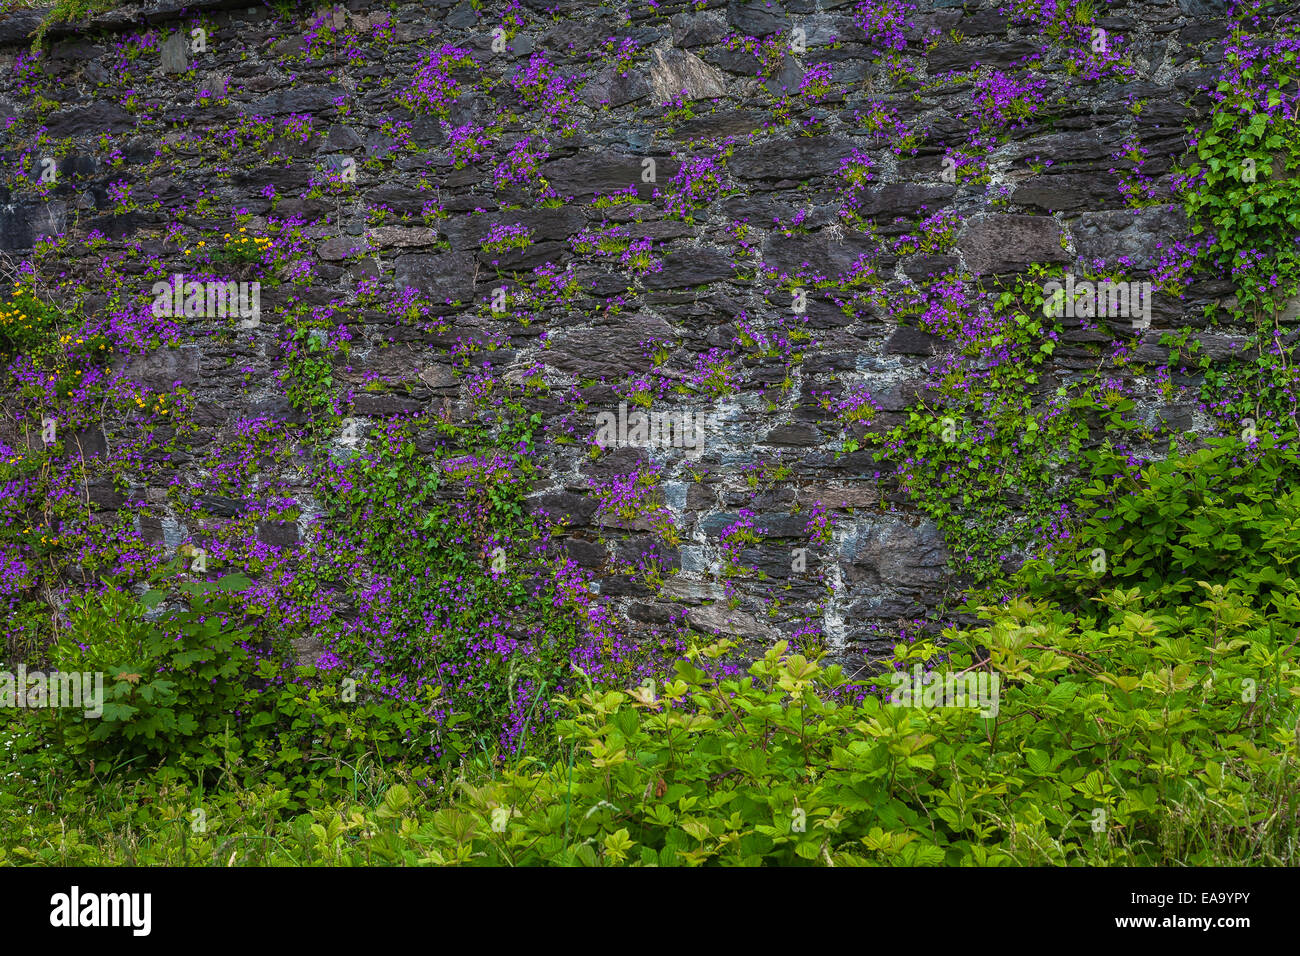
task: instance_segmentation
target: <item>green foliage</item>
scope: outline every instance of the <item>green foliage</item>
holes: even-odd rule
[[[1226,431],[1240,433],[1257,426],[1295,428],[1300,425],[1297,413],[1300,402],[1300,370],[1295,366],[1294,348],[1277,340],[1265,347],[1267,332],[1254,335],[1242,351],[1241,360],[1228,363],[1213,364],[1205,355],[1196,360],[1204,375],[1200,393],[1201,400]]]
[[[187,608],[167,612],[157,623],[145,620],[143,610],[156,607],[165,596],[159,591],[148,592],[139,604],[125,593],[111,590],[78,598],[68,626],[50,652],[51,663],[58,671],[103,672],[105,694],[102,716],[94,718],[74,709],[53,709],[57,745],[77,758],[104,761],[141,756],[178,756],[200,748],[204,736],[227,726],[243,692],[239,679],[249,657],[243,642],[250,638],[248,628],[233,626],[229,592],[249,585],[248,579],[230,575],[211,587],[194,582],[179,586],[191,601]]]
[[[414,780],[400,768],[388,769],[371,755],[340,757],[328,791],[315,793],[310,811],[285,786],[276,786],[274,773],[263,779],[251,773],[241,777],[223,777],[218,787],[195,779],[183,768],[162,766],[147,776],[123,774],[110,765],[91,768],[71,765],[62,754],[37,742],[31,735],[0,726],[0,747],[7,755],[6,787],[0,791],[0,863],[48,865],[307,865],[338,862],[338,854],[324,851],[312,828],[318,819],[326,830],[349,833],[365,811],[377,809],[390,789],[424,788],[433,793],[441,793],[446,783]],[[370,830],[375,850],[361,847],[358,859],[390,863],[402,857],[380,858],[378,845],[394,841],[398,822],[385,819],[381,830]],[[320,777],[320,756],[304,755],[306,772]],[[347,819],[339,815],[338,806],[348,806]]]
[[[1058,387],[1053,395],[1036,401],[1030,387],[1038,385],[1039,371],[1054,353],[1059,324],[1044,317],[1042,283],[1051,274],[1039,266],[992,300],[994,320],[973,333],[953,331],[967,320],[959,309],[950,318],[953,328],[932,319],[928,331],[951,335],[960,342],[960,360],[945,367],[946,373],[897,426],[846,440],[844,452],[870,446],[877,461],[895,466],[901,485],[919,509],[934,521],[943,533],[956,569],[982,584],[999,580],[1005,560],[1037,546],[1080,480],[1081,451],[1091,440],[1094,426],[1122,432],[1134,427],[1127,414],[1135,407],[1132,399],[1102,390],[1097,377]]]
[[[986,625],[956,634],[943,663],[932,643],[900,649],[901,664],[937,663],[936,674],[993,673],[1001,681],[993,706],[905,706],[869,697],[859,704],[837,702],[833,692],[845,683],[840,672],[775,647],[742,678],[712,679],[696,663],[726,653],[730,642],[715,644],[679,664],[673,682],[630,692],[595,691],[567,701],[572,716],[557,725],[564,751],[552,765],[530,757],[496,776],[477,771],[449,803],[417,797],[402,783],[387,789],[381,799],[325,806],[264,832],[269,845],[252,861],[461,865],[1191,865],[1295,862],[1298,652],[1256,613],[1224,616],[1224,594],[1208,587],[1200,620],[1186,620],[1118,590],[1109,592],[1096,615],[1080,616],[1026,600],[981,609]]]
[[[233,236],[226,234],[224,244],[214,247],[210,255],[210,262],[233,265],[245,265],[260,262],[272,241],[264,237],[254,237],[242,235]]]
[[[39,299],[31,287],[22,283],[15,283],[13,289],[0,303],[0,358],[21,351],[37,351],[42,346],[53,342],[52,334],[57,328],[61,313],[57,308]]]
[[[322,496],[336,527],[354,542],[358,553],[334,556],[317,572],[326,578],[361,559],[376,579],[387,583],[381,612],[386,626],[409,637],[384,647],[381,682],[391,693],[434,672],[458,675],[447,691],[455,712],[466,717],[466,731],[490,741],[513,723],[522,729],[527,709],[515,696],[521,682],[529,682],[532,700],[569,676],[568,658],[583,636],[581,616],[546,556],[536,553],[544,530],[523,506],[534,466],[526,453],[540,419],[507,402],[498,411],[501,419],[458,427],[436,419],[431,423],[439,445],[430,453],[416,449],[413,424],[374,441],[369,450],[347,462],[343,489]],[[336,651],[347,659],[371,667],[371,652],[362,635],[344,634]]]
[[[1294,369],[1294,346],[1284,344],[1280,323],[1284,307],[1300,293],[1300,253],[1294,240],[1300,233],[1300,191],[1295,188],[1300,165],[1300,125],[1294,112],[1283,105],[1285,92],[1297,78],[1296,27],[1277,22],[1271,44],[1239,25],[1233,34],[1224,70],[1205,129],[1192,131],[1197,159],[1186,171],[1184,201],[1195,234],[1207,241],[1197,250],[1199,262],[1215,275],[1231,278],[1236,296],[1228,311],[1235,320],[1248,323],[1254,333],[1249,347],[1253,360],[1224,368],[1207,368],[1202,397],[1207,406],[1226,417],[1250,417],[1297,425],[1297,395],[1300,379]],[[1212,319],[1216,310],[1213,304],[1206,311]]]
[[[1300,458],[1265,434],[1253,452],[1225,442],[1153,467],[1133,483],[1115,455],[1096,453],[1099,479],[1084,492],[1086,519],[1057,561],[1026,564],[1018,581],[1032,597],[978,607],[983,626],[948,633],[946,647],[923,643],[896,649],[900,666],[933,665],[936,675],[986,673],[1000,678],[996,708],[904,706],[869,697],[860,705],[837,703],[840,673],[774,647],[744,680],[708,678],[693,661],[678,664],[676,681],[658,690],[592,692],[568,701],[572,716],[556,726],[568,752],[552,766],[530,758],[495,780],[466,783],[459,799],[414,828],[433,840],[426,862],[508,864],[1060,864],[1123,865],[1294,864],[1300,796],[1294,784],[1300,732],[1300,659],[1292,636],[1300,618],[1296,572],[1300,540],[1292,531],[1300,499],[1294,490]],[[1096,547],[1111,557],[1102,571],[1091,562]]]
[[[287,396],[295,408],[309,412],[328,406],[333,395],[333,369],[328,350],[323,344],[321,333],[307,326],[302,326],[295,329],[292,337],[293,347],[286,351],[288,389]]]
[[[397,772],[402,778],[426,785],[441,769],[455,764],[473,745],[459,729],[465,715],[451,714],[436,724],[431,717],[435,708],[446,706],[439,688],[428,688],[419,700],[399,700],[380,693],[374,685],[323,672],[312,666],[288,668],[274,661],[262,661],[240,707],[248,720],[237,730],[208,736],[206,757],[184,763],[199,780],[217,770],[243,787],[268,785],[285,794],[285,806],[299,810],[326,805],[345,796],[355,800],[361,780]]]
[[[1024,596],[979,604],[980,624],[896,649],[897,674],[881,690],[900,692],[919,664],[935,677],[911,696],[869,695],[857,702],[841,671],[775,646],[741,678],[711,676],[709,664],[735,647],[728,640],[689,653],[670,681],[626,691],[590,687],[562,698],[551,752],[520,756],[504,769],[466,763],[455,786],[436,766],[415,774],[371,758],[387,740],[356,715],[342,716],[330,686],[278,695],[272,723],[294,744],[233,746],[219,759],[241,787],[205,796],[178,776],[155,775],[157,811],[132,818],[118,784],[42,797],[31,769],[68,759],[61,750],[41,756],[25,739],[7,743],[28,790],[0,801],[12,816],[19,805],[98,800],[111,825],[81,809],[82,833],[39,815],[21,815],[4,837],[8,859],[40,861],[498,865],[1295,865],[1299,833],[1300,653],[1293,636],[1300,619],[1299,454],[1266,432],[1252,448],[1222,440],[1129,478],[1118,455],[1094,452],[1095,479],[1083,492],[1084,519],[1050,561],[1029,562],[1017,576]],[[281,769],[323,758],[329,785],[305,787]],[[209,807],[214,827],[199,837],[187,832],[184,807]],[[386,714],[381,723],[393,741],[418,728]],[[118,835],[134,820],[144,829],[129,844]]]
[[[120,0],[56,0],[46,16],[32,36],[32,49],[36,50],[40,47],[49,28],[54,25],[62,23],[71,23],[84,20],[122,5]]]
[[[285,806],[304,807],[355,794],[356,774],[397,762],[407,766],[407,778],[427,779],[436,735],[444,761],[456,758],[469,747],[455,729],[464,717],[453,715],[435,726],[429,716],[439,702],[439,689],[429,688],[421,701],[396,701],[377,694],[371,686],[306,667],[289,668],[272,658],[253,660],[251,624],[235,625],[244,615],[233,596],[250,582],[236,574],[211,584],[185,583],[179,589],[189,603],[150,621],[145,613],[163,600],[162,591],[149,591],[141,601],[112,588],[79,599],[68,614],[68,625],[48,654],[53,670],[103,674],[103,698],[99,715],[87,696],[83,707],[18,710],[13,728],[83,773],[96,767],[173,766],[201,785],[220,779],[228,786],[267,785],[285,792]]]
[[[1295,786],[1300,659],[1291,636],[1300,618],[1295,576],[1300,540],[1290,532],[1300,499],[1294,490],[1300,458],[1266,434],[1252,452],[1226,441],[1147,469],[1140,484],[1127,478],[1118,456],[1095,453],[1098,478],[1083,494],[1086,515],[1070,551],[1023,568],[1019,582],[1033,597],[979,607],[984,626],[948,633],[946,648],[924,643],[897,649],[899,665],[932,664],[937,675],[986,672],[1000,679],[997,708],[906,707],[869,697],[860,706],[836,703],[841,674],[774,647],[744,680],[710,680],[693,662],[678,665],[676,681],[659,690],[591,692],[568,702],[573,715],[556,727],[569,752],[551,767],[531,759],[495,780],[465,785],[459,801],[432,814],[430,862],[614,864],[1191,864],[1293,863],[1300,798]],[[1090,561],[1096,547],[1112,557],[1102,573]]]
[[[1194,620],[1204,616],[1190,606],[1207,581],[1223,585],[1277,625],[1300,625],[1296,580],[1300,577],[1300,531],[1293,527],[1300,512],[1300,454],[1269,432],[1261,432],[1252,447],[1233,439],[1211,439],[1203,449],[1148,466],[1138,480],[1130,476],[1122,457],[1106,450],[1095,454],[1094,479],[1081,491],[1090,518],[1050,560],[1033,562],[1023,571],[1022,582],[1030,592],[1081,609],[1107,588],[1136,589],[1143,599],[1182,609],[1179,617]],[[1095,549],[1104,550],[1104,572],[1096,570]]]
[[[1222,97],[1215,103],[1206,129],[1198,134],[1196,153],[1199,163],[1187,170],[1189,175],[1203,174],[1203,182],[1185,197],[1195,236],[1211,230],[1218,242],[1214,252],[1221,266],[1232,266],[1241,308],[1270,311],[1296,292],[1297,254],[1295,244],[1284,239],[1300,232],[1300,196],[1292,179],[1300,166],[1300,129],[1294,116],[1278,109],[1284,88],[1296,79],[1296,51],[1288,49],[1243,65],[1234,53],[1230,58],[1240,71],[1234,78],[1222,80],[1216,88]],[[1270,89],[1262,99],[1257,85],[1267,76]],[[1286,280],[1279,286],[1267,281],[1270,274]],[[1244,35],[1238,31],[1233,40],[1240,42]]]
[[[1023,601],[987,613],[989,626],[961,635],[942,673],[976,667],[969,645],[1005,680],[995,718],[973,708],[902,707],[870,697],[859,706],[836,704],[827,694],[844,680],[838,672],[775,648],[742,680],[711,681],[691,663],[679,664],[678,677],[657,699],[649,691],[585,695],[559,729],[573,751],[572,765],[524,766],[483,786],[466,786],[459,802],[434,814],[434,861],[496,864],[787,865],[970,865],[1245,861],[1257,854],[1276,863],[1293,857],[1294,811],[1286,824],[1266,812],[1294,789],[1296,699],[1284,689],[1300,671],[1294,653],[1265,630],[1241,630],[1235,644],[1211,655],[1208,632],[1191,628],[1183,640],[1169,640],[1149,617],[1120,609],[1098,627]],[[1259,701],[1243,704],[1240,686],[1250,678],[1266,688]],[[919,644],[907,653],[912,662],[936,657],[937,648]]]

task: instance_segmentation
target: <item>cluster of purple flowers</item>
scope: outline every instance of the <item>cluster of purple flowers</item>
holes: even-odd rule
[[[426,110],[434,112],[445,118],[459,94],[459,88],[451,73],[457,67],[471,67],[475,65],[469,50],[444,44],[438,51],[429,54],[416,72],[414,83],[399,97],[399,101],[413,110]]]
[[[654,198],[664,198],[666,210],[671,214],[684,218],[689,217],[692,212],[708,205],[720,196],[724,190],[724,171],[720,158],[705,156],[687,158],[671,180],[667,191],[654,190]]]
[[[496,188],[501,189],[509,186],[536,187],[541,186],[542,197],[554,195],[554,191],[550,189],[541,175],[540,167],[546,160],[549,154],[549,144],[544,138],[538,137],[526,136],[511,147],[503,160],[493,168],[493,181]]]

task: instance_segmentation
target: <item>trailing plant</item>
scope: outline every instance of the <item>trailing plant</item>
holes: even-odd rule
[[[1011,288],[985,294],[953,276],[937,282],[909,301],[925,331],[950,341],[956,348],[941,359],[936,375],[900,424],[887,428],[866,428],[875,416],[872,399],[851,394],[834,409],[846,432],[843,453],[870,448],[877,463],[891,467],[900,486],[944,534],[955,569],[981,584],[997,580],[1023,556],[1048,541],[1084,472],[1082,450],[1093,442],[1093,430],[1131,431],[1133,400],[1095,377],[1039,397],[1034,394],[1041,369],[1054,352],[1061,329],[1058,322],[1044,315],[1042,284],[1049,270],[1036,266]]]

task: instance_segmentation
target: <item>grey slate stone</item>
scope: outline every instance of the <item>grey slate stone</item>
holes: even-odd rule
[[[1003,274],[1023,270],[1034,262],[1063,263],[1069,259],[1060,242],[1061,228],[1052,218],[985,213],[970,217],[958,238],[958,247],[971,271],[977,274]]]
[[[657,103],[674,102],[680,95],[689,100],[720,97],[726,94],[727,87],[725,75],[688,51],[671,48],[664,50],[656,48],[651,51],[650,83]]]

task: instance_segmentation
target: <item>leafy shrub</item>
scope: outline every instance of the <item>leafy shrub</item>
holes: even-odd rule
[[[0,304],[0,356],[10,355],[16,352],[35,349],[47,341],[50,331],[55,328],[60,314],[58,309],[40,300],[32,289],[17,282],[11,291]]]
[[[1117,595],[1098,627],[1025,600],[987,613],[989,625],[957,636],[943,674],[978,666],[972,647],[1004,681],[996,718],[973,709],[904,707],[869,697],[860,705],[837,704],[826,694],[844,682],[839,672],[774,647],[744,680],[713,680],[688,662],[657,699],[649,691],[589,694],[572,702],[574,717],[557,725],[574,761],[545,768],[526,763],[495,781],[470,786],[455,805],[432,814],[430,862],[506,864],[953,865],[1264,862],[1292,864],[1300,803],[1294,790],[1297,653],[1255,618],[1238,622],[1217,642],[1209,626],[1178,633],[1175,618],[1132,609]],[[919,644],[908,651],[909,661],[935,661],[939,648]],[[1246,681],[1256,681],[1260,696],[1246,700]]]
[[[191,598],[188,608],[170,611],[156,623],[146,620],[143,611],[157,607],[165,594],[151,590],[138,602],[123,592],[111,590],[81,598],[71,616],[70,626],[51,649],[51,662],[57,671],[104,672],[105,694],[102,717],[88,718],[80,710],[60,709],[53,711],[60,746],[75,756],[102,762],[142,755],[175,756],[197,748],[204,737],[229,723],[244,692],[239,679],[248,671],[247,627],[233,626],[230,590],[248,586],[248,579],[230,575],[212,586],[186,582],[180,589]]]
[[[1300,501],[1300,453],[1265,430],[1251,446],[1232,439],[1210,439],[1204,448],[1149,465],[1138,480],[1131,478],[1124,457],[1107,450],[1095,453],[1092,481],[1081,490],[1088,518],[1049,560],[1027,564],[1019,582],[1032,594],[1082,609],[1104,588],[1135,589],[1145,602],[1178,609],[1181,617],[1202,618],[1188,599],[1203,594],[1202,580],[1217,582],[1248,600],[1253,608],[1279,623],[1300,625],[1300,606],[1296,600],[1296,577],[1300,567],[1300,532],[1292,528]]]
[[[80,767],[115,767],[141,762],[145,770],[161,764],[182,768],[190,780],[256,783],[286,790],[290,805],[325,802],[348,794],[361,768],[400,762],[411,766],[419,780],[427,777],[436,733],[444,760],[457,759],[467,747],[454,731],[464,716],[452,714],[435,726],[429,714],[439,692],[430,687],[422,700],[398,701],[378,696],[366,685],[346,685],[311,666],[290,668],[271,658],[255,659],[251,625],[233,623],[243,616],[232,596],[250,583],[240,575],[230,575],[212,584],[190,583],[180,585],[190,604],[149,621],[144,612],[161,604],[163,593],[151,590],[139,602],[126,593],[110,589],[80,598],[69,617],[70,625],[50,651],[51,664],[57,670],[104,673],[104,698],[101,717],[86,717],[86,708],[25,712],[32,723],[18,725],[30,732],[49,729],[51,747]]]

